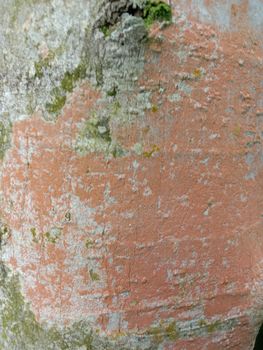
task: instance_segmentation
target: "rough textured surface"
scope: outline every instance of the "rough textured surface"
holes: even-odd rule
[[[263,319],[262,278],[262,210],[263,132],[262,59],[262,2],[253,0],[227,1],[172,1],[173,16],[172,23],[155,23],[149,28],[142,17],[144,1],[82,1],[71,0],[35,1],[1,1],[2,6],[0,31],[2,54],[0,58],[0,114],[1,202],[0,243],[1,253],[0,276],[0,347],[4,350],[39,350],[146,349],[183,350],[252,349],[257,331]]]

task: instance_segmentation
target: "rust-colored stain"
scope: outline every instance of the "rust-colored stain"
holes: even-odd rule
[[[1,181],[2,195],[1,210],[4,220],[14,233],[8,241],[12,252],[5,261],[23,276],[23,291],[39,321],[59,322],[66,325],[74,320],[96,315],[101,328],[110,334],[131,330],[143,330],[160,320],[189,321],[194,318],[215,319],[237,318],[236,325],[221,335],[216,331],[191,339],[181,339],[167,344],[165,349],[230,349],[229,344],[236,344],[235,349],[249,349],[253,332],[250,316],[255,308],[262,293],[262,188],[263,164],[262,159],[263,111],[259,101],[262,96],[262,52],[259,42],[251,32],[222,32],[215,27],[180,18],[175,9],[175,23],[162,29],[155,25],[152,30],[152,38],[146,52],[146,64],[138,85],[151,92],[152,109],[146,110],[144,120],[135,120],[131,126],[116,128],[112,132],[128,150],[137,142],[143,145],[142,155],[130,154],[126,156],[107,159],[101,154],[78,155],[73,148],[80,123],[90,117],[91,111],[99,107],[97,103],[100,93],[86,83],[76,90],[56,123],[47,123],[37,114],[14,125],[12,145],[4,160]],[[230,11],[234,22],[245,5],[233,4]],[[118,322],[112,323],[112,314],[118,314]]]

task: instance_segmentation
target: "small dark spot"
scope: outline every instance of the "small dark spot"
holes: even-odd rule
[[[71,213],[69,212],[68,211],[65,215],[66,220],[69,222],[71,221]]]
[[[115,97],[116,96],[118,91],[118,88],[115,84],[108,92],[107,90],[107,95],[111,97]],[[124,46],[124,43],[123,44]]]

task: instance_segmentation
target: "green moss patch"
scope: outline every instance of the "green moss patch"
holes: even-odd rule
[[[98,29],[104,34],[105,38],[106,37],[110,36],[111,32],[111,27],[110,25],[106,25],[106,24],[102,26]]]
[[[171,6],[162,1],[154,0],[148,0],[145,5],[143,9],[143,18],[145,23],[147,27],[151,26],[155,21],[164,22],[168,22],[170,23],[172,19],[172,11]]]

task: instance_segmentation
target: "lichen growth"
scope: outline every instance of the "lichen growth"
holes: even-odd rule
[[[3,246],[4,246],[11,235],[11,230],[8,225],[4,224],[5,223],[0,222],[0,251]]]
[[[17,349],[22,350],[66,350],[84,348],[88,350],[98,349],[108,341],[101,339],[94,340],[94,333],[89,325],[83,321],[78,322],[69,327],[65,327],[63,330],[55,327],[47,328],[37,322],[34,315],[25,301],[21,292],[21,288],[18,276],[13,274],[1,261],[0,266],[0,287],[1,293],[0,316],[0,348],[3,350]]]
[[[100,62],[98,62],[95,67],[95,71],[96,81],[98,87],[103,85],[104,80],[103,79],[103,70],[102,63]]]
[[[192,324],[185,322],[177,322],[173,319],[163,320],[155,324],[144,330],[126,332],[120,331],[107,336],[95,329],[95,325],[83,320],[64,328],[55,326],[47,327],[47,325],[39,323],[30,309],[30,305],[26,302],[22,293],[18,275],[13,274],[1,261],[0,264],[0,349],[5,350],[15,349],[24,350],[98,350],[102,349],[113,350],[119,349],[126,350],[133,350],[137,349],[150,350],[157,350],[165,342],[175,343],[178,339],[182,339],[208,335],[213,332],[218,331],[231,331],[235,323],[233,319],[221,321],[217,320],[210,321],[202,319]],[[91,269],[89,272],[92,281],[99,281],[100,276]]]
[[[36,3],[37,0],[14,0],[13,7],[13,13],[11,18],[11,22],[13,25],[17,21],[18,15],[21,9],[24,5],[30,6],[35,3]],[[42,0],[44,1],[46,0]]]
[[[62,91],[56,88],[56,89],[53,90],[53,94],[54,94],[52,101],[47,103],[46,106],[46,108],[48,112],[53,114],[57,114],[61,111],[64,106],[66,102],[66,96],[67,95],[63,94],[63,89]]]
[[[158,108],[159,109],[157,105],[152,105],[151,110],[154,114],[155,113],[158,112]]]
[[[153,155],[154,154],[160,151],[160,147],[156,146],[158,145],[153,145],[151,149],[151,150],[143,152],[143,157],[146,158],[151,158]]]
[[[177,340],[180,336],[179,329],[178,331],[176,323],[174,320],[168,323],[164,322],[160,322],[160,324],[155,326],[150,327],[146,332],[146,334],[152,336],[155,340],[156,343],[160,343],[164,341],[165,340],[173,341]]]
[[[87,239],[85,245],[86,248],[88,249],[93,247],[94,243],[91,239]]]
[[[214,321],[216,322],[207,325],[207,331],[208,333],[212,333],[218,330],[220,326],[220,322],[218,321]]]
[[[58,240],[60,237],[62,232],[62,228],[57,227],[53,227],[49,230],[43,233],[36,231],[38,230],[34,227],[33,226],[30,230],[31,235],[32,237],[32,241],[35,243],[40,243],[43,239],[43,243],[45,239],[46,243],[47,242],[55,244]]]
[[[0,266],[0,287],[1,293],[0,316],[0,348],[4,350],[16,349],[23,350],[49,350],[53,349],[60,350],[65,350],[76,349],[76,347],[86,346],[86,349],[91,350],[95,348],[92,346],[93,338],[91,329],[83,322],[76,323],[69,327],[62,330],[55,327],[47,328],[37,322],[34,315],[25,301],[21,292],[21,288],[18,276],[13,274],[1,261]]]
[[[100,279],[100,278],[99,274],[93,271],[93,269],[90,269],[89,271],[90,277],[92,281],[99,281]]]
[[[193,73],[194,78],[196,79],[200,79],[202,77],[202,73],[201,69],[197,68],[196,68]]]
[[[87,69],[87,61],[86,63],[84,59],[73,71],[65,73],[61,81],[59,86],[54,88],[51,93],[53,97],[51,101],[46,104],[46,109],[49,113],[57,115],[62,109],[66,103],[67,93],[71,93],[76,85],[78,81],[82,80],[85,78]]]
[[[235,137],[239,137],[241,135],[241,131],[242,131],[241,127],[239,124],[235,126],[232,132]]]
[[[143,71],[145,60],[145,53],[147,38],[147,31],[142,18],[125,11],[125,9],[130,8],[132,2],[121,4],[117,2],[113,6],[112,19],[110,13],[112,10],[110,3],[104,4],[105,8],[102,6],[101,12],[96,19],[91,31],[87,31],[87,44],[85,53],[89,64],[87,77],[92,85],[101,91],[100,102],[94,109],[95,111],[94,115],[90,114],[89,119],[84,122],[79,128],[79,132],[74,144],[74,148],[79,155],[83,156],[89,153],[96,153],[103,154],[106,158],[113,157],[115,158],[130,154],[119,135],[118,129],[126,127],[138,118],[143,118],[146,107],[149,101],[149,96],[143,93],[137,94],[133,94],[134,88],[137,84],[139,76]],[[110,36],[107,38],[110,30]]]
[[[39,243],[39,235],[35,227],[32,227],[30,230],[30,232],[32,237],[32,241],[35,243]]]
[[[51,67],[51,63],[55,56],[55,54],[54,52],[50,52],[46,57],[42,58],[38,61],[34,63],[35,73],[35,78],[41,79],[44,75],[44,73],[46,69]]]
[[[8,272],[1,262],[0,269],[0,273],[1,289],[4,293],[5,298],[2,300],[2,305],[0,314],[1,326],[1,331],[0,344],[2,349],[7,349],[7,347],[3,344],[8,343],[12,349],[16,349],[18,345],[21,345],[21,349],[25,349],[25,343],[35,344],[39,336],[40,328],[34,318],[32,313],[25,304],[22,295],[19,290],[20,288],[18,278],[14,276],[8,276]]]
[[[10,122],[5,120],[6,121],[0,121],[0,159],[3,159],[6,152],[10,146],[11,140],[11,132],[12,126]]]
[[[179,336],[179,333],[176,326],[176,322],[174,321],[172,321],[172,322],[168,324],[165,328],[165,335],[168,339],[172,341],[176,340]]]
[[[258,144],[261,144],[261,141],[259,140],[253,140],[255,141],[251,141],[246,143],[246,147],[250,148]]]
[[[216,331],[220,330],[221,326],[222,328],[222,324],[219,320],[213,321],[215,322],[210,322],[206,320],[202,319],[198,323],[200,327],[205,329],[207,333],[212,333]]]
[[[79,140],[85,141],[87,142],[85,143],[90,145],[90,147],[94,146],[94,150],[100,151],[105,150],[105,151],[108,149],[111,142],[111,138],[109,124],[109,119],[100,119],[95,116],[96,117],[90,118],[92,119],[87,120],[79,136]],[[79,142],[79,146],[78,151],[82,152],[82,148]]]
[[[54,227],[49,230],[50,231],[45,232],[44,236],[47,241],[47,242],[55,244],[57,242],[61,235],[62,231],[62,229],[58,227]]]
[[[86,63],[82,62],[71,72],[66,72],[61,82],[61,87],[64,92],[72,92],[77,82],[85,78],[86,77],[87,65]]]
[[[164,340],[164,336],[163,329],[159,326],[154,326],[152,327],[148,330],[147,330],[146,334],[149,336],[153,337],[155,342],[159,344],[160,343]]]
[[[103,153],[108,156],[118,157],[123,155],[124,151],[120,145],[112,140],[110,126],[110,117],[99,117],[95,114],[93,114],[93,117],[87,120],[81,128],[75,145],[75,149],[80,155],[84,155],[87,153]]]

